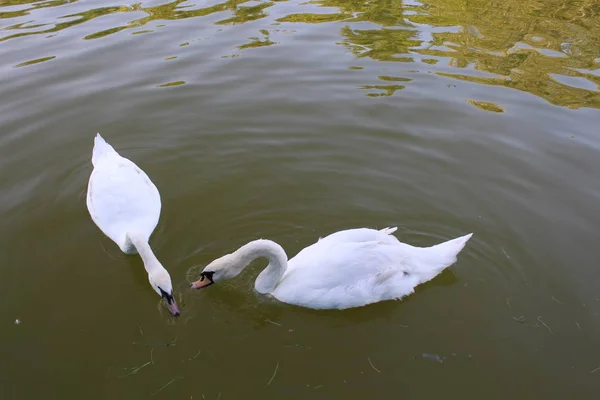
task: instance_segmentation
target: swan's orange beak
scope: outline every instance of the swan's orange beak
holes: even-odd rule
[[[212,278],[213,273],[208,273],[202,272],[201,274],[201,278],[191,284],[191,288],[198,289],[206,287],[212,284],[214,284],[214,282]]]

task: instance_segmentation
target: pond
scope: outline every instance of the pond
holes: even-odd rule
[[[597,399],[600,388],[600,4],[593,0],[368,0],[258,1],[4,0],[0,2],[0,249],[2,352],[0,396],[4,399],[335,399],[458,398]],[[474,232],[456,263],[407,298],[340,311],[319,311],[289,305],[255,293],[254,279],[267,262],[258,260],[236,278],[197,292],[188,287],[209,262],[258,237],[275,240],[292,256],[321,237],[343,228],[397,226],[396,238],[414,246],[427,246]],[[173,318],[153,291],[139,257],[126,255],[94,225],[85,206],[93,140],[97,132],[146,172],[161,192],[162,214],[149,243],[171,276],[182,316]]]

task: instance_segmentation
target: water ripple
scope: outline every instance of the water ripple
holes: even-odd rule
[[[576,2],[559,1],[560,7],[535,0],[522,3],[514,1],[503,2],[499,7],[491,6],[484,0],[476,0],[463,7],[455,1],[429,0],[411,2],[398,0],[356,2],[344,0],[320,0],[297,4],[281,1],[230,1],[198,4],[180,0],[163,3],[143,2],[89,9],[82,1],[11,2],[0,9],[0,42],[35,35],[45,35],[49,38],[65,30],[112,15],[125,16],[102,24],[103,28],[87,34],[82,38],[90,40],[103,38],[127,30],[136,35],[155,32],[158,27],[148,25],[155,21],[173,21],[218,15],[209,21],[216,26],[234,26],[268,18],[276,25],[289,26],[324,24],[336,24],[342,39],[339,43],[346,47],[358,58],[368,58],[382,62],[394,62],[425,66],[443,78],[511,88],[535,94],[554,104],[571,108],[589,107],[600,108],[600,81],[596,72],[599,67],[600,48],[589,38],[600,37],[599,6],[592,0]],[[282,43],[278,32],[258,28],[259,35],[252,36],[234,47],[238,50],[262,48]],[[365,84],[357,87],[371,97],[399,96],[406,84]],[[232,60],[240,55],[230,52],[221,56]]]

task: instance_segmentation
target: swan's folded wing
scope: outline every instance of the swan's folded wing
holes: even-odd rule
[[[338,242],[326,244],[323,240],[314,245],[306,248],[290,261],[288,269],[274,293],[276,297],[287,302],[315,308],[347,308],[398,297],[399,290],[410,293],[417,280],[403,270],[410,268],[410,252],[403,252],[401,246],[372,241],[343,243]]]
[[[133,228],[149,234],[153,231],[160,217],[161,205],[160,195],[156,187],[142,170],[129,160],[122,158],[119,162],[111,164],[104,164],[92,172],[88,186],[87,201],[88,209],[93,220],[107,236],[119,243],[124,233]]]

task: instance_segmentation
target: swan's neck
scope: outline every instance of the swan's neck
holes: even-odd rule
[[[147,240],[139,235],[133,234],[128,234],[129,239],[135,247],[139,254],[142,259],[144,266],[146,270],[149,275],[160,270],[165,269],[154,254]]]
[[[260,239],[249,243],[243,246],[231,255],[235,258],[235,263],[242,269],[244,268],[254,260],[263,257],[267,258],[269,262],[268,266],[261,272],[255,282],[255,289],[260,293],[270,293],[274,290],[284,274],[287,268],[287,255],[281,246],[273,241]]]

